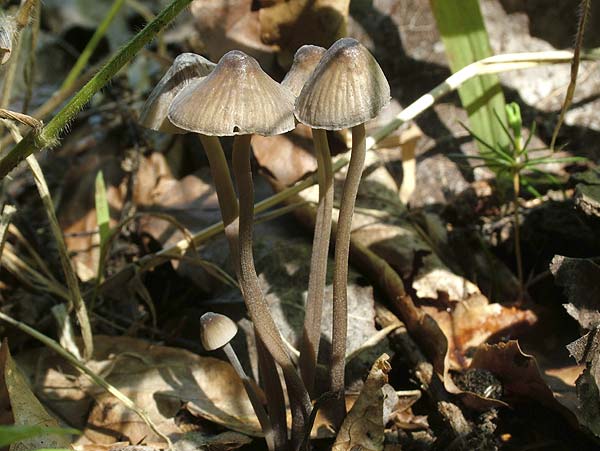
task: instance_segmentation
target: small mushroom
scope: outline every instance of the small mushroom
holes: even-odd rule
[[[193,81],[204,78],[213,70],[216,65],[212,62],[201,56],[193,53],[183,53],[176,57],[171,66],[161,79],[153,90],[141,109],[140,116],[140,123],[145,127],[153,130],[167,133],[178,134],[187,133],[186,130],[178,128],[171,124],[167,118],[168,109],[176,95],[187,85]]]
[[[290,69],[280,84],[289,89],[295,97],[298,97],[304,85],[327,50],[323,47],[312,45],[303,45],[295,52],[293,63]]]
[[[314,389],[315,375],[321,332],[322,309],[326,279],[334,195],[333,182],[333,169],[326,131],[322,129],[312,129],[315,154],[317,161],[317,174],[319,186],[319,202],[317,210],[313,243],[303,330],[300,346],[299,368],[308,391],[314,397]],[[311,75],[323,56],[326,50],[321,47],[310,45],[304,45],[298,49],[294,57],[293,65],[283,80],[281,85],[288,87],[296,97],[300,94],[304,85]]]
[[[261,401],[261,397],[257,391],[255,383],[252,379],[247,376],[230,342],[235,336],[238,330],[237,325],[228,317],[219,313],[207,312],[200,319],[200,324],[201,342],[206,351],[214,351],[222,348],[229,361],[236,372],[241,379],[259,421],[264,434],[268,449],[271,451],[275,450],[272,426],[268,416]]]
[[[7,63],[11,56],[12,50],[12,44],[13,30],[14,26],[11,26],[10,18],[4,17],[0,19],[0,65]]]
[[[254,208],[254,191],[250,161],[250,142],[252,134],[273,135],[287,132],[295,128],[292,94],[264,73],[256,61],[242,52],[233,50],[223,56],[212,73],[204,79],[190,84],[177,95],[168,112],[169,120],[176,126],[198,133],[215,136],[235,136],[232,161],[239,194],[239,234],[231,233],[239,237],[239,252],[240,261],[239,282],[249,314],[260,339],[283,372],[292,408],[292,441],[299,444],[312,409],[309,396],[303,383],[295,369],[279,331],[273,319],[259,283],[254,264],[252,244]]]
[[[338,430],[345,414],[344,387],[344,378],[347,332],[347,284],[349,251],[352,217],[366,153],[365,128],[363,123],[375,117],[390,100],[390,87],[378,63],[367,49],[353,38],[343,38],[334,43],[327,51],[302,89],[296,103],[295,113],[298,120],[314,129],[337,130],[352,127],[352,153],[343,190],[336,235],[333,292],[333,318],[332,347],[329,378],[331,391],[339,394],[332,412],[334,424]]]

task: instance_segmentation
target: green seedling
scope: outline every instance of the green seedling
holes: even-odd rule
[[[529,154],[529,145],[535,133],[535,123],[531,124],[529,136],[524,140],[522,130],[523,124],[519,105],[513,102],[505,106],[507,128],[497,112],[495,112],[496,118],[508,140],[508,145],[492,145],[479,136],[466,126],[462,124],[472,137],[488,150],[485,155],[466,156],[462,155],[456,156],[481,162],[473,167],[487,167],[496,173],[499,183],[506,179],[512,183],[512,196],[515,237],[514,243],[517,269],[517,274],[521,288],[523,290],[523,274],[520,238],[519,200],[522,187],[539,199],[542,195],[536,190],[533,175],[541,176],[552,183],[558,183],[557,179],[550,173],[543,170],[540,166],[551,163],[572,163],[586,161],[581,157],[555,157],[551,155],[541,157],[531,158]]]

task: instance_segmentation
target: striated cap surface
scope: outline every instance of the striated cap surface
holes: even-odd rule
[[[221,348],[230,342],[237,333],[237,325],[228,317],[219,313],[207,312],[200,318],[201,332],[201,341],[204,348],[208,351],[212,351]]]
[[[293,93],[295,97],[298,97],[304,85],[322,58],[327,49],[319,46],[309,45],[304,45],[295,52],[294,59],[292,66],[281,83],[281,85],[286,87]]]
[[[199,55],[192,53],[182,53],[174,61],[172,65],[153,90],[143,106],[140,113],[140,123],[145,127],[153,130],[171,133],[186,133],[186,131],[179,129],[171,124],[167,118],[168,109],[176,94],[188,84],[193,81],[205,77],[215,68],[216,64]]]
[[[353,38],[343,38],[334,43],[327,51],[305,84],[296,100],[295,113],[299,121],[313,128],[336,130],[352,127],[374,118],[390,100],[390,88],[386,78],[376,60],[364,46]]]
[[[168,115],[169,120],[176,126],[187,131],[213,136],[228,136],[246,134],[272,135],[281,134],[291,130],[295,127],[293,111],[294,98],[291,92],[269,77],[260,67],[255,59],[239,51],[233,50],[223,56],[212,73],[204,79],[193,82],[180,91],[172,103]]]

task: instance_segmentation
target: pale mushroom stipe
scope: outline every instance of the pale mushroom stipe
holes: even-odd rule
[[[330,362],[330,390],[338,395],[330,412],[336,429],[339,429],[345,413],[344,386],[345,359],[347,335],[347,290],[348,262],[352,217],[366,153],[365,130],[364,123],[375,117],[390,100],[390,87],[378,63],[366,48],[353,38],[344,38],[339,40],[329,48],[302,89],[295,106],[295,113],[299,121],[315,129],[336,130],[352,127],[352,151],[342,194],[335,245],[335,259],[333,289],[333,317],[332,348]]]

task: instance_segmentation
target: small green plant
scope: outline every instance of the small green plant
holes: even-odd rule
[[[490,144],[466,126],[462,124],[472,137],[480,143],[489,152],[474,156],[458,155],[468,159],[478,160],[482,163],[474,167],[487,167],[496,173],[499,187],[505,182],[512,184],[512,195],[514,230],[514,242],[517,270],[517,274],[521,288],[523,290],[523,274],[520,235],[519,200],[522,187],[539,199],[541,195],[535,187],[534,175],[541,176],[552,183],[558,183],[557,179],[550,173],[543,170],[540,166],[551,163],[569,163],[586,161],[581,157],[555,157],[551,154],[541,157],[531,158],[529,145],[535,133],[535,121],[531,124],[529,136],[524,140],[522,129],[522,119],[519,105],[513,102],[505,106],[507,128],[499,115],[495,112],[496,118],[508,140],[508,145]]]

